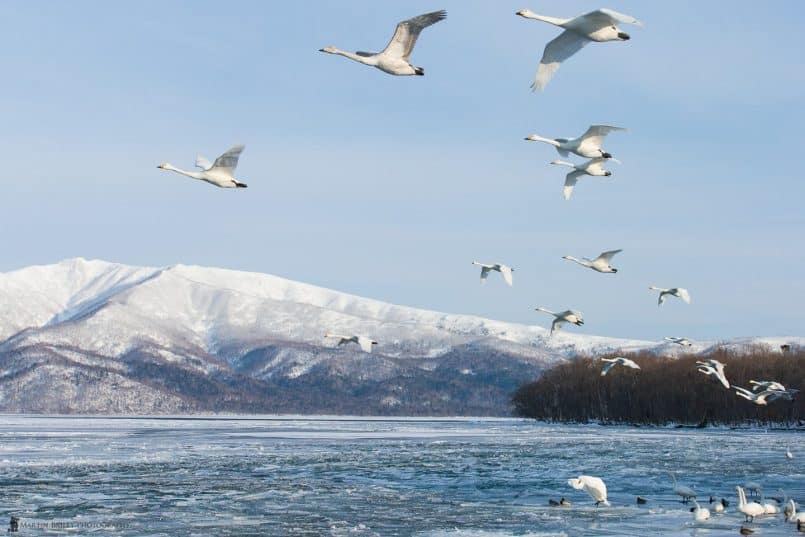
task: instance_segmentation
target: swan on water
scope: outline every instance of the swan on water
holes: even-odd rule
[[[793,499],[789,499],[785,507],[785,522],[792,522],[801,523],[805,524],[805,513],[798,513],[796,509],[796,503]]]
[[[539,20],[563,28],[564,32],[547,44],[544,50],[534,81],[531,86],[534,91],[543,89],[558,69],[563,61],[569,58],[590,42],[625,41],[630,39],[629,35],[618,28],[616,23],[623,23],[641,26],[640,21],[628,15],[604,8],[569,19],[564,19],[540,15],[525,8],[515,13],[523,18]]]
[[[326,338],[339,340],[336,346],[339,346],[350,343],[357,343],[363,351],[368,353],[372,353],[372,346],[379,343],[365,336],[355,335],[350,336],[327,333],[324,337]]]
[[[758,502],[747,502],[745,493],[743,488],[739,486],[735,486],[738,496],[739,501],[738,506],[738,510],[745,515],[745,521],[754,521],[754,516],[759,516],[764,514],[764,508]]]
[[[582,314],[573,310],[566,310],[562,312],[556,313],[541,307],[538,307],[534,310],[549,314],[555,317],[551,327],[550,336],[553,336],[555,332],[559,331],[564,323],[570,323],[579,326],[583,325],[584,323]]]
[[[725,375],[725,364],[715,359],[710,359],[703,361],[698,361],[695,363],[699,366],[696,370],[706,375],[713,375],[725,388],[730,389],[730,384]]]
[[[668,472],[671,478],[673,483],[673,487],[672,489],[675,494],[681,497],[682,503],[687,503],[691,499],[696,498],[696,494],[694,490],[690,487],[683,485],[678,485],[675,476],[672,472]]]
[[[477,261],[473,261],[472,264],[482,267],[481,268],[480,280],[483,285],[486,281],[490,271],[495,271],[500,272],[504,280],[509,286],[513,286],[513,280],[512,273],[515,269],[506,265],[498,263],[482,263]]]
[[[606,376],[611,369],[617,365],[619,365],[634,369],[641,369],[639,365],[635,362],[633,360],[622,357],[617,357],[610,359],[606,358],[602,358],[601,361],[608,362],[603,368],[601,372],[601,376]]]
[[[584,258],[578,259],[569,255],[563,257],[563,259],[570,260],[585,267],[589,268],[602,273],[617,273],[618,270],[610,265],[611,261],[614,256],[622,251],[622,249],[602,252],[597,258],[593,259]]]
[[[418,75],[424,75],[424,68],[409,64],[409,57],[422,30],[446,18],[447,14],[445,10],[441,10],[417,16],[399,23],[391,39],[384,50],[378,53],[360,51],[353,53],[340,50],[332,46],[325,47],[318,51],[343,56],[347,58],[366,65],[372,66],[386,73],[399,76]]]
[[[722,513],[728,505],[728,502],[723,498],[716,498],[711,496],[709,501],[710,505],[710,509],[714,512],[718,513]]]
[[[667,289],[654,286],[650,286],[649,290],[660,291],[658,302],[658,306],[661,306],[668,296],[673,296],[682,299],[685,303],[690,304],[691,300],[690,295],[687,289],[681,288],[669,288]]]
[[[790,447],[788,447],[786,451],[785,455],[788,460],[793,460],[794,458],[794,456],[790,449]]]
[[[604,165],[607,160],[601,157],[597,157],[577,165],[569,162],[558,160],[551,161],[550,164],[573,168],[573,171],[567,174],[564,185],[563,194],[565,200],[570,200],[575,186],[579,178],[584,175],[597,176],[603,176],[608,177],[612,175],[612,172],[604,169]],[[610,160],[618,161],[614,158]]]
[[[626,129],[619,127],[604,125],[591,125],[587,131],[577,138],[548,138],[533,134],[526,137],[525,140],[543,142],[554,146],[561,156],[566,157],[571,153],[587,158],[600,158],[609,159],[613,156],[601,147],[603,140],[610,132],[619,131],[625,131]]]
[[[683,337],[664,337],[664,340],[683,346],[687,347],[691,347],[692,346],[692,342],[688,339]]]
[[[764,510],[764,515],[769,515],[780,514],[781,510],[778,504],[772,500],[767,502],[761,489],[760,494],[760,503]]]
[[[577,478],[568,479],[568,484],[575,489],[580,490],[582,489],[590,495],[595,502],[596,507],[597,505],[602,504],[606,506],[611,506],[607,499],[607,489],[605,484],[601,478],[583,475],[581,475]]]
[[[243,145],[236,145],[220,156],[212,163],[203,157],[199,156],[196,161],[196,166],[202,169],[200,172],[188,171],[177,168],[168,163],[159,164],[158,168],[171,171],[196,179],[201,180],[222,188],[246,188],[247,184],[239,181],[234,178],[234,172],[237,166],[240,155],[246,146]]]
[[[701,507],[695,499],[693,499],[694,507],[690,509],[694,516],[694,520],[699,521],[704,521],[710,519],[711,514],[709,509]]]

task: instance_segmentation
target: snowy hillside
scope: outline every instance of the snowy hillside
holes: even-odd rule
[[[423,414],[506,414],[509,394],[517,385],[534,377],[545,365],[581,351],[653,348],[656,343],[580,335],[566,331],[550,339],[544,328],[397,306],[262,274],[178,265],[165,268],[132,267],[100,261],[73,259],[52,265],[30,267],[0,276],[0,411],[112,412],[186,412],[191,411],[328,412]],[[353,345],[336,348],[322,337],[325,332],[364,334],[378,341],[373,354],[365,354]]]

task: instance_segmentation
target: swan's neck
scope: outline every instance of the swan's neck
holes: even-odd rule
[[[201,173],[197,172],[189,171],[177,168],[174,165],[166,164],[161,167],[164,169],[178,173],[195,179],[203,179]]]
[[[535,134],[530,136],[529,135],[528,140],[533,141],[537,141],[547,143],[556,147],[557,147],[561,146],[559,142],[553,139],[547,138]]]
[[[572,163],[564,161],[559,160],[555,160],[551,162],[551,164],[556,165],[564,166],[572,168],[576,168],[576,166]]]
[[[537,307],[539,308],[535,308],[539,311],[547,313],[554,316],[558,316],[557,315],[556,313],[541,307]]]
[[[524,10],[521,12],[521,16],[531,19],[538,20],[554,25],[558,26],[562,26],[567,23],[570,19],[564,19],[546,16],[537,14],[529,10]]]
[[[357,62],[368,65],[375,65],[375,63],[371,57],[365,57],[351,52],[345,51],[339,49],[335,49],[330,53],[337,55],[343,56]]]
[[[570,260],[584,266],[589,266],[589,263],[590,264],[588,260],[583,260],[576,258],[572,256],[565,256],[565,259]]]

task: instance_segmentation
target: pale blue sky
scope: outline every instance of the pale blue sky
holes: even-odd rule
[[[520,1],[154,2],[26,1],[1,2],[0,104],[3,123],[0,139],[7,189],[0,201],[0,226],[5,244],[0,271],[78,256],[142,265],[196,264],[265,272],[395,303],[517,322],[548,324],[534,306],[581,309],[588,323],[578,332],[640,338],[682,335],[700,339],[805,333],[805,188],[802,175],[805,4],[799,0],[763,2]],[[545,43],[557,35],[557,28],[513,15],[520,7],[555,16],[573,16],[604,5],[638,17],[646,26],[630,29],[631,42],[594,44],[566,62],[542,95],[528,89]],[[612,164],[613,177],[582,179],[570,203],[561,198],[564,171],[547,163],[558,156],[550,146],[522,141],[525,135],[574,136],[594,122],[627,126],[630,132],[610,136],[607,146],[624,164]],[[426,76],[398,78],[316,50],[330,44],[349,50],[381,50],[399,20],[440,8],[448,9],[448,19],[424,31],[411,59],[426,69]],[[235,143],[247,144],[237,172],[249,190],[223,190],[155,168],[162,161],[189,169],[197,152],[213,158]],[[625,249],[617,258],[618,275],[601,275],[562,260],[561,255],[591,256],[614,247]],[[472,259],[505,262],[516,267],[514,288],[506,288],[497,277],[481,288]],[[674,299],[659,310],[649,285],[689,287],[694,301],[689,307]]]

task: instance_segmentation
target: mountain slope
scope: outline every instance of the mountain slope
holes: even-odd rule
[[[430,414],[507,414],[509,395],[518,385],[536,376],[545,365],[581,351],[651,348],[653,343],[564,333],[550,339],[543,328],[397,306],[262,274],[178,265],[164,268],[132,267],[100,261],[73,259],[52,265],[31,267],[0,275],[0,298],[5,306],[0,315],[0,410],[42,412],[135,412],[144,413],[205,411]],[[373,354],[362,353],[355,345],[335,349],[321,337],[326,332],[367,334],[380,342]]]

